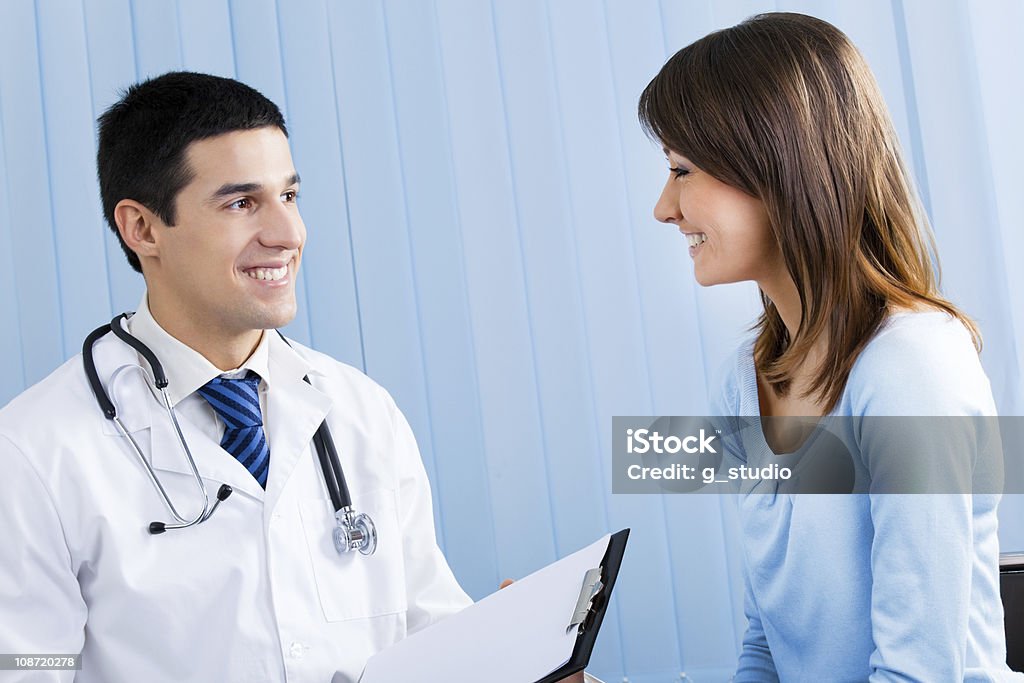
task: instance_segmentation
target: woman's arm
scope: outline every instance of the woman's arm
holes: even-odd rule
[[[977,556],[973,483],[990,456],[987,430],[994,411],[990,388],[964,329],[957,322],[933,317],[917,326],[903,324],[876,340],[861,360],[860,385],[852,387],[855,398],[855,415],[908,417],[862,417],[859,436],[860,453],[870,474],[870,510],[873,533],[870,560],[872,574],[871,627],[875,648],[870,658],[871,681],[907,681],[964,680],[973,569]]]
[[[875,531],[871,553],[872,582],[871,625],[875,649],[870,658],[871,681],[961,681],[964,675],[969,600],[973,553],[971,496],[965,495],[879,494],[871,498],[871,516]]]
[[[777,682],[779,679],[765,634],[757,605],[750,586],[748,574],[745,568],[744,573],[744,610],[748,623],[743,639],[736,673],[732,680],[736,683],[754,683]]]

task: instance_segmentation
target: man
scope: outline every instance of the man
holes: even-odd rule
[[[469,604],[435,543],[429,487],[411,430],[388,394],[358,371],[295,343],[289,344],[273,330],[288,323],[296,313],[295,283],[307,234],[296,203],[299,186],[281,113],[271,101],[237,81],[193,73],[170,73],[134,86],[100,118],[98,166],[104,214],[134,268],[144,275],[148,291],[123,328],[154,352],[167,376],[168,411],[154,401],[150,365],[141,354],[110,332],[97,340],[92,351],[97,375],[141,454],[101,411],[77,356],[0,411],[0,520],[7,546],[0,556],[0,649],[13,653],[83,653],[76,681],[329,681],[336,671],[354,682],[371,654]],[[373,518],[380,542],[374,555],[339,554],[333,545],[334,510],[310,439],[326,418],[358,511]],[[198,519],[221,483],[234,490],[212,515],[197,524],[152,536],[150,521],[173,522],[170,505],[186,520]],[[178,425],[208,493],[204,496],[176,431]],[[47,680],[71,680],[75,671],[49,672]],[[150,482],[142,457],[149,461],[157,478]]]

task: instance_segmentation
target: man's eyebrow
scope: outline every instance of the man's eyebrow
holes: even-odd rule
[[[229,196],[237,194],[251,194],[260,192],[263,188],[263,185],[259,183],[228,183],[223,185],[210,195],[209,200],[214,201]]]
[[[225,197],[240,194],[252,194],[261,192],[265,187],[260,183],[251,183],[227,183],[223,185],[210,195],[209,201],[215,201]],[[299,185],[301,181],[298,173],[294,173],[286,179],[285,186]]]

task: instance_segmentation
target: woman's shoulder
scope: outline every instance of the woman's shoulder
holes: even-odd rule
[[[863,350],[851,370],[843,400],[847,404],[844,411],[857,415],[939,415],[994,414],[995,410],[989,383],[982,366],[970,332],[960,320],[944,311],[898,311],[889,315]]]
[[[928,358],[949,353],[955,354],[951,360],[961,360],[978,357],[968,328],[958,319],[945,311],[931,310],[901,310],[888,315],[862,352],[862,357],[871,357],[877,362],[886,361],[911,362],[923,354]]]

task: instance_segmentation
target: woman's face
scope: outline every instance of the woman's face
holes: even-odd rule
[[[704,286],[752,280],[763,285],[785,272],[780,249],[771,231],[768,216],[763,203],[740,190],[720,181],[697,167],[680,154],[666,150],[670,170],[668,179],[654,210],[656,220],[676,225],[689,242],[689,253],[694,262],[695,279]]]

